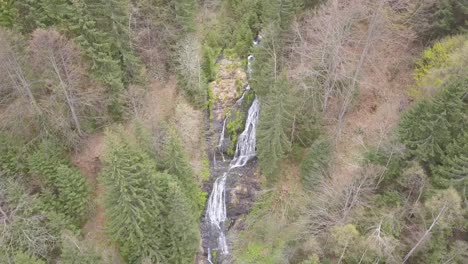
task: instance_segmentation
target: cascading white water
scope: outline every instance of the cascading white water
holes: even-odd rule
[[[209,198],[207,210],[207,217],[212,225],[216,226],[217,228],[221,228],[221,224],[226,220],[227,215],[226,215],[225,192],[225,184],[227,175],[227,171],[223,176],[217,179],[214,184],[212,192]]]
[[[258,121],[260,106],[259,102],[257,98],[255,98],[249,110],[244,131],[239,135],[235,152],[234,157],[230,164],[231,168],[241,167],[245,166],[248,161],[256,156],[256,128]]]
[[[223,122],[222,132],[221,132],[219,141],[218,145],[218,149],[221,150],[224,142],[224,138],[225,130],[226,125],[227,117],[226,117]]]
[[[247,75],[249,79],[250,79],[250,78],[252,71],[252,61],[254,60],[254,56],[253,55],[249,55],[247,61]]]
[[[229,254],[225,231],[224,223],[227,219],[226,202],[226,180],[228,175],[232,169],[245,166],[249,161],[256,156],[256,128],[258,121],[260,107],[260,103],[256,97],[249,109],[244,131],[239,135],[234,156],[229,165],[228,169],[224,172],[222,176],[217,178],[213,185],[212,191],[209,197],[206,212],[206,221],[209,226],[210,237],[217,235],[217,247],[208,246],[208,254],[207,261],[212,264],[212,251],[216,250],[223,255]],[[217,149],[222,154],[223,163],[225,160],[223,152],[224,137],[226,126],[227,117],[223,120],[223,125]],[[249,80],[252,72],[252,63],[254,59],[254,55],[249,55],[247,59],[247,75]],[[250,91],[250,85],[247,85],[240,98],[236,101],[236,105],[241,106],[246,92]],[[261,39],[260,34],[253,42],[254,46],[258,45]],[[216,155],[212,159],[216,167]]]
[[[209,197],[206,213],[206,218],[209,222],[210,225],[218,236],[218,250],[220,253],[225,255],[229,253],[223,224],[227,220],[226,201],[226,192],[225,188],[227,176],[232,169],[245,166],[249,160],[255,157],[256,153],[255,149],[256,147],[256,129],[260,107],[259,100],[255,98],[248,112],[248,116],[246,122],[245,129],[238,138],[236,149],[233,160],[230,163],[229,169],[220,177],[214,182],[212,191]],[[224,134],[224,129],[225,123],[224,121],[222,134]],[[212,248],[208,248],[209,252],[211,252]]]

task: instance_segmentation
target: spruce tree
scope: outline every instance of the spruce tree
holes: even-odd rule
[[[441,165],[435,167],[433,173],[435,177],[440,177],[440,180],[452,180],[456,182],[464,180],[468,178],[468,132],[466,131],[461,135],[452,143],[447,147],[446,154],[442,158]]]
[[[167,214],[165,221],[166,247],[165,254],[168,263],[181,264],[192,262],[197,251],[200,239],[199,230],[197,224],[197,218],[191,212],[192,208],[183,190],[173,176],[165,174],[167,175],[161,175],[162,185],[164,188],[163,192],[165,197],[165,210]]]
[[[316,140],[312,145],[309,150],[309,151],[301,165],[301,177],[304,189],[309,190],[314,190],[324,178],[327,169],[331,154],[331,147],[329,143],[325,140]]]
[[[109,134],[105,159],[105,165],[101,180],[106,187],[107,194],[105,202],[106,206],[105,212],[108,220],[107,229],[113,241],[117,243],[123,256],[131,263],[140,263],[145,258],[157,263],[165,263],[163,249],[165,244],[164,227],[165,220],[163,214],[164,201],[161,196],[160,181],[154,163],[146,153],[124,138],[125,134],[121,132],[116,135]]]
[[[168,173],[175,176],[180,184],[181,187],[191,204],[192,212],[197,215],[200,213],[204,205],[204,200],[201,195],[201,191],[196,181],[195,175],[187,158],[175,129],[171,127],[169,128],[163,149],[162,166]]]
[[[195,18],[197,6],[197,4],[196,0],[171,0],[172,4],[174,8],[176,22],[182,30],[182,32],[186,33],[193,32],[195,29]]]
[[[441,86],[442,91],[432,100],[425,100],[420,102],[402,117],[399,127],[399,135],[401,140],[406,146],[412,154],[416,155],[420,160],[430,165],[435,165],[440,163],[448,145],[454,141],[459,135],[463,131],[467,128],[467,116],[466,87],[468,87],[468,79],[463,77],[459,79],[453,79],[449,80]]]
[[[12,27],[14,19],[16,15],[16,10],[14,6],[14,1],[12,0],[0,0],[0,26],[8,27]]]
[[[284,156],[290,149],[291,145],[290,138],[290,131],[292,123],[292,118],[291,114],[292,110],[292,102],[290,96],[288,83],[284,76],[274,84],[271,93],[267,96],[260,98],[261,100],[262,109],[260,115],[257,135],[258,141],[258,155],[260,162],[260,166],[263,172],[267,176],[273,176],[278,170],[279,163]]]

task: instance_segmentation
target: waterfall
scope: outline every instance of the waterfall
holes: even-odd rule
[[[250,77],[252,73],[252,61],[254,60],[254,56],[253,55],[249,55],[247,61],[247,75],[249,80],[250,78]]]
[[[222,132],[221,132],[219,141],[218,146],[218,150],[222,151],[222,149],[224,141],[225,128],[226,126],[227,117],[226,117],[223,122]]]
[[[256,153],[256,128],[258,121],[260,106],[258,99],[256,97],[248,111],[248,115],[244,131],[239,135],[234,158],[230,163],[229,167],[223,175],[215,180],[212,191],[209,197],[206,212],[206,219],[209,223],[212,233],[217,234],[218,238],[217,245],[217,249],[220,253],[225,255],[229,253],[226,239],[224,223],[227,219],[226,202],[226,180],[229,173],[232,169],[245,166],[249,160],[255,157]],[[223,123],[223,128],[220,143],[224,140],[225,119]],[[209,255],[211,254],[212,248],[208,248]],[[211,262],[211,256],[209,256],[209,262]]]
[[[239,135],[234,156],[226,168],[221,167],[225,172],[215,180],[212,190],[208,199],[205,220],[205,222],[209,230],[209,238],[208,242],[210,243],[207,247],[208,253],[207,262],[212,264],[212,255],[213,250],[217,250],[222,255],[226,255],[230,253],[227,245],[225,221],[227,220],[226,201],[226,183],[227,177],[232,169],[245,166],[249,161],[256,156],[256,128],[258,121],[260,104],[256,96],[249,109],[244,131]],[[220,163],[222,167],[225,161],[223,152],[224,138],[226,126],[227,116],[224,120],[217,148],[222,156],[223,163]],[[252,72],[252,62],[254,59],[254,55],[248,55],[247,74],[249,80]],[[250,91],[250,85],[247,85],[244,90],[241,96],[235,103],[237,106],[241,106],[246,92]],[[261,39],[260,35],[256,37],[253,43],[254,46],[258,45]],[[213,158],[214,167],[219,169],[216,162],[216,152]],[[211,239],[217,237],[217,242]]]
[[[222,177],[216,179],[215,183],[214,183],[212,192],[209,198],[207,210],[207,217],[212,225],[216,226],[218,229],[222,229],[220,224],[225,221],[227,217],[226,213],[225,194],[225,184],[227,175],[227,171]]]
[[[244,131],[239,135],[235,152],[234,157],[230,164],[232,168],[241,167],[245,166],[247,162],[251,159],[256,156],[256,128],[258,121],[259,111],[260,107],[259,102],[257,98],[255,98],[249,110]]]

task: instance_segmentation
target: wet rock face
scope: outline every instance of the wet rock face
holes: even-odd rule
[[[260,183],[257,176],[257,161],[255,160],[249,163],[246,167],[238,169],[239,176],[228,179],[230,188],[227,191],[227,211],[228,219],[230,219],[230,223],[229,228],[230,232],[241,230],[238,222],[242,222],[243,216],[249,213],[258,196],[260,189]]]

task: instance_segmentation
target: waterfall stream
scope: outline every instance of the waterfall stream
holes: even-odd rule
[[[223,255],[229,254],[228,246],[227,244],[224,224],[227,219],[226,204],[226,180],[228,176],[233,169],[245,166],[247,162],[256,156],[256,128],[258,121],[260,106],[258,99],[256,97],[249,109],[244,131],[239,135],[235,152],[234,157],[230,162],[230,164],[225,172],[215,180],[211,193],[208,200],[206,212],[206,219],[209,223],[211,236],[212,235],[218,236],[216,248],[208,248],[209,255],[208,259],[209,263],[212,263],[210,253],[215,250]],[[226,122],[226,118],[223,124],[222,132],[218,146],[218,147],[222,147],[224,139],[224,134]]]
[[[231,161],[225,159],[224,154],[226,124],[229,116],[224,118],[216,151],[222,156],[222,162],[216,162],[216,153],[214,153],[213,158],[214,171],[218,176],[213,185],[207,204],[205,218],[206,231],[208,235],[206,243],[207,255],[207,262],[213,264],[212,255],[215,251],[218,259],[228,255],[229,251],[226,235],[227,229],[225,225],[228,219],[227,213],[226,196],[226,185],[229,175],[235,176],[235,169],[246,166],[249,161],[256,157],[256,129],[258,121],[260,108],[259,101],[256,96],[249,109],[243,132],[238,137],[235,152]],[[249,55],[247,59],[247,79],[250,79],[252,72],[252,63],[254,59],[254,55]],[[242,104],[246,93],[250,92],[250,85],[247,85],[239,99],[235,102],[234,106],[239,108]],[[258,45],[261,37],[259,35],[253,42],[254,46]]]

